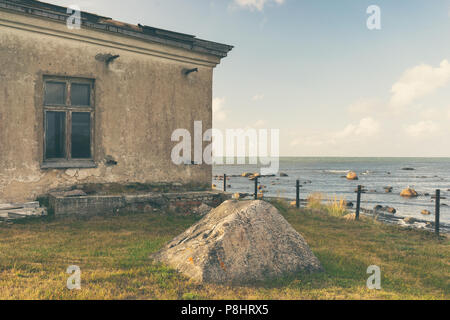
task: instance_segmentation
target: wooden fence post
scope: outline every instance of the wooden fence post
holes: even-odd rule
[[[255,190],[254,199],[257,200],[258,198],[258,177],[255,177]]]
[[[298,179],[296,182],[296,208],[299,208],[300,206],[300,182]]]
[[[361,197],[362,187],[363,186],[359,185],[357,191],[357,197],[356,214],[356,220],[359,220],[360,213]]]
[[[435,205],[436,203],[435,212],[435,232],[437,236],[439,236],[440,220],[440,189],[436,190],[436,200]]]
[[[223,187],[223,191],[226,192],[227,184],[227,176],[228,175],[224,174],[224,175],[223,181],[224,180],[223,184],[224,182]]]

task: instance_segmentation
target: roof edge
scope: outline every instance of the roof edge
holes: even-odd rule
[[[105,32],[109,32],[114,33],[144,41],[152,42],[171,46],[199,53],[208,54],[222,58],[226,57],[228,53],[234,48],[233,46],[201,39],[196,38],[196,36],[138,24],[134,25],[114,20],[108,17],[101,16],[87,12],[81,11],[81,23],[83,27]],[[40,18],[45,19],[62,22],[66,21],[70,14],[67,13],[67,7],[60,6],[34,0],[0,0],[0,10],[7,10]]]

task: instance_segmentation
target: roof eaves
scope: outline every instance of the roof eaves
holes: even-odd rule
[[[86,12],[81,12],[82,25],[89,28],[100,30],[108,32],[113,32],[147,41],[178,47],[197,52],[214,55],[220,57],[226,57],[228,52],[232,50],[233,46],[218,43],[205,40],[199,39],[192,35],[156,28],[138,24],[137,26],[114,20],[110,18]],[[61,21],[66,21],[70,14],[67,14],[67,8],[34,0],[0,0],[0,8],[37,16],[43,18]]]

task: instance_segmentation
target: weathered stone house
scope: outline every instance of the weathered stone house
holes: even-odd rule
[[[203,121],[203,128],[212,128],[212,88],[213,70],[233,47],[207,41],[192,36],[139,25],[131,25],[89,13],[81,12],[82,24],[80,29],[69,29],[66,22],[69,15],[66,8],[29,0],[0,0],[0,203],[30,200],[52,189],[81,183],[176,182],[203,182],[208,185],[211,180],[211,167],[207,165],[174,165],[171,160],[171,134],[175,129],[184,128],[192,130],[195,120]]]

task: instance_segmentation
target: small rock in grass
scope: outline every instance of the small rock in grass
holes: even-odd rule
[[[345,201],[344,204],[347,208],[353,208],[354,207],[354,203],[352,202]]]
[[[413,224],[418,221],[414,218],[412,217],[407,217],[403,219],[404,222],[408,224]]]

